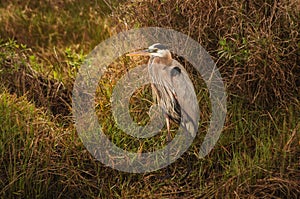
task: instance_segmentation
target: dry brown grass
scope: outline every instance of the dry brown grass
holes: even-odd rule
[[[20,96],[26,95],[26,96],[30,101],[34,102],[37,107],[43,107],[49,110],[56,116],[70,116],[71,107],[71,97],[72,85],[66,85],[59,81],[55,79],[51,78],[50,74],[38,72],[34,69],[32,65],[37,64],[29,59],[33,59],[34,55],[32,54],[31,50],[12,41],[8,42],[4,42],[0,43],[0,78],[1,84],[8,88],[10,93],[14,93]]]
[[[11,1],[1,1],[0,6],[6,4],[12,6],[0,12],[0,22],[6,26],[0,30],[0,35],[6,40],[13,38],[19,42],[0,42],[0,169],[0,197],[7,198],[194,198],[297,198],[300,193],[300,175],[299,159],[300,155],[299,64],[299,6],[296,1],[237,1],[213,0],[209,1],[179,0],[127,2],[116,11],[111,18],[117,24],[109,31],[114,32],[140,26],[159,26],[172,28],[190,35],[209,51],[217,63],[226,82],[230,96],[228,106],[228,113],[224,130],[216,146],[203,160],[197,156],[210,114],[209,106],[204,94],[207,90],[197,75],[192,76],[201,100],[200,105],[203,122],[197,136],[189,150],[177,161],[169,166],[173,178],[163,180],[159,179],[166,173],[165,169],[149,173],[139,174],[124,173],[110,168],[95,160],[85,148],[76,133],[74,125],[64,116],[58,121],[55,114],[70,115],[70,97],[74,75],[69,75],[80,63],[80,55],[64,49],[90,49],[106,36],[94,38],[99,33],[93,27],[100,19],[88,7],[80,7],[71,0],[57,0],[46,3],[34,1],[22,1],[19,6]],[[146,62],[146,60],[120,61],[106,74],[107,81],[101,82],[96,109],[103,111],[101,116],[108,135],[115,138],[116,144],[129,144],[124,132],[120,137],[117,128],[109,114],[109,98],[113,85],[126,69],[126,64],[131,66]],[[182,177],[186,172],[188,163],[191,163],[191,172],[184,181]],[[84,19],[69,17],[76,15],[79,10],[84,11]],[[146,114],[142,104],[136,104],[139,114]],[[57,7],[66,9],[65,13],[53,14]],[[269,110],[275,104],[286,105],[284,109],[276,108]],[[243,105],[250,103],[256,105],[249,109]],[[91,26],[87,32],[83,32],[87,23]],[[68,24],[60,19],[72,20]],[[27,44],[27,48],[19,44]]]
[[[229,93],[233,95],[237,95],[250,104],[260,105],[266,108],[271,108],[275,105],[292,103],[299,100],[300,74],[299,59],[300,55],[299,46],[300,45],[299,24],[300,18],[299,1],[276,1],[270,0],[248,1],[222,0],[200,1],[194,0],[158,1],[138,1],[134,3],[129,2],[118,9],[115,15],[116,17],[117,31],[143,26],[155,26],[175,29],[190,36],[201,44],[212,55],[225,79]]]

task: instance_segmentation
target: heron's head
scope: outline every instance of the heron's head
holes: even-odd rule
[[[133,52],[126,55],[129,56],[139,56],[137,55],[146,56],[150,56],[164,58],[169,58],[171,55],[170,51],[163,45],[159,43],[157,43],[150,46],[146,49],[141,51],[135,52]]]

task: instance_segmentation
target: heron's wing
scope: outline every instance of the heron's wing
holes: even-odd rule
[[[197,98],[195,92],[194,87],[189,77],[187,72],[184,67],[174,60],[172,66],[168,66],[164,67],[160,75],[162,79],[163,78],[165,82],[174,94],[181,108],[181,120],[182,120],[181,124],[186,125],[184,126],[194,137],[198,129],[199,113],[199,108]]]

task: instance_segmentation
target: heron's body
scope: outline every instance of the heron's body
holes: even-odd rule
[[[173,60],[170,51],[164,46],[158,43],[151,46],[146,50],[132,53],[129,54],[129,56],[138,55],[149,55],[150,57],[148,65],[148,69],[149,75],[152,81],[152,94],[155,100],[162,109],[166,119],[168,134],[168,142],[171,138],[170,131],[170,125],[169,123],[170,119],[179,124],[183,125],[186,131],[192,133],[193,138],[197,130],[197,124],[195,124],[199,116],[198,113],[198,104],[194,104],[197,100],[192,83],[188,76],[188,74],[183,66],[175,60]]]
[[[175,70],[178,68],[174,69],[174,68],[179,66],[175,66],[173,61],[171,57],[168,57],[168,59],[166,59],[158,57],[152,57],[149,61],[148,66],[148,70],[150,77],[154,83],[151,84],[152,90],[152,94],[154,99],[162,109],[166,115],[166,117],[168,117],[178,124],[180,123],[180,119],[181,115],[180,107],[175,91],[174,86],[171,82],[167,82],[163,78],[164,74],[166,73],[170,73],[171,70]],[[167,83],[168,86],[166,86],[166,82]]]

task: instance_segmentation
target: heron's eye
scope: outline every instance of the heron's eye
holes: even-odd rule
[[[159,50],[157,49],[151,49],[150,51],[151,53],[155,53]]]

